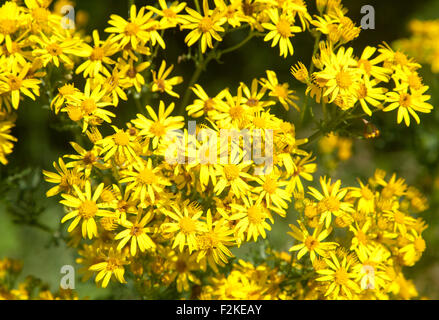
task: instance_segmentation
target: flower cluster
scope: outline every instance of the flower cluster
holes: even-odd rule
[[[175,296],[208,299],[263,299],[320,298],[337,299],[380,298],[410,298],[416,296],[416,289],[402,274],[402,266],[414,266],[427,246],[421,236],[426,224],[412,215],[426,210],[427,204],[421,193],[394,176],[387,180],[382,170],[358,187],[342,187],[340,181],[321,176],[319,189],[309,186],[317,170],[316,158],[306,149],[311,139],[299,137],[294,124],[281,118],[275,111],[299,113],[303,120],[307,108],[299,103],[299,95],[272,70],[267,70],[249,83],[240,83],[211,94],[197,80],[210,61],[239,48],[254,37],[261,37],[273,47],[278,45],[280,57],[286,58],[294,54],[293,37],[298,33],[310,32],[317,39],[310,69],[299,63],[291,68],[292,75],[307,86],[306,94],[322,104],[326,127],[320,134],[336,131],[339,125],[378,111],[398,110],[397,120],[409,126],[411,117],[420,122],[417,112],[429,113],[433,108],[429,103],[428,88],[417,73],[420,65],[406,55],[387,46],[367,47],[358,59],[345,45],[359,36],[360,30],[346,15],[347,11],[339,1],[316,0],[318,15],[311,16],[303,0],[235,0],[195,1],[195,9],[183,2],[159,0],[155,6],[130,7],[128,19],[112,14],[104,33],[93,29],[91,37],[63,27],[59,16],[48,9],[50,1],[26,0],[24,7],[8,0],[0,9],[0,96],[1,118],[0,161],[4,164],[15,140],[10,134],[15,111],[25,96],[34,99],[43,91],[51,110],[77,135],[70,143],[73,150],[53,163],[54,172],[43,170],[46,181],[54,185],[46,193],[47,197],[57,196],[65,210],[60,223],[68,223],[69,246],[77,248],[83,280],[93,279],[104,289],[113,281],[124,284],[132,280],[141,297],[170,297],[173,287]],[[276,217],[285,218],[294,214],[293,208],[297,212],[289,234],[297,241],[290,249],[294,254],[267,249],[262,262],[235,261],[234,250],[250,242],[261,242],[272,228]],[[178,89],[184,78],[173,73],[175,64],[164,58],[158,61],[158,53],[167,49],[166,33],[168,29],[184,32],[188,53],[179,57],[194,60],[196,69],[182,98]],[[222,48],[223,39],[234,30],[248,30],[247,38],[232,47]],[[339,148],[340,160],[351,156],[351,139],[325,137]],[[138,108],[136,117],[122,125],[116,123],[119,109],[131,107],[129,101]],[[326,118],[329,107],[334,107],[330,121]],[[184,111],[191,120],[186,127]]]
[[[439,72],[439,46],[437,40],[439,36],[439,20],[428,20],[424,21],[418,20],[414,20],[409,23],[409,28],[412,33],[411,37],[406,39],[401,39],[395,42],[395,46],[415,57],[420,63],[426,63],[431,65],[431,70],[434,74]]]

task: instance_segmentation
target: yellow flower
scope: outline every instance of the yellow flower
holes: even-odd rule
[[[47,182],[52,183],[59,184],[46,192],[46,196],[50,197],[62,192],[66,193],[70,193],[74,191],[73,186],[76,185],[82,187],[84,182],[82,179],[83,174],[80,172],[80,168],[75,167],[71,170],[67,169],[67,168],[62,158],[59,158],[59,165],[55,162],[52,163],[57,172],[55,173],[44,170],[43,169],[43,173]]]
[[[165,105],[163,101],[160,101],[158,115],[148,104],[146,107],[148,113],[152,120],[148,119],[142,114],[137,114],[137,119],[131,121],[137,128],[141,130],[139,134],[147,137],[152,138],[152,143],[153,149],[156,149],[160,141],[161,141],[168,135],[173,135],[174,130],[180,129],[184,126],[183,122],[184,118],[180,116],[175,116],[177,117],[170,116],[174,108],[175,104],[171,103],[168,108],[165,109]]]
[[[102,145],[102,149],[99,154],[105,154],[104,161],[107,162],[110,158],[114,156],[119,159],[123,159],[129,161],[129,162],[137,160],[137,155],[134,149],[134,143],[136,140],[136,135],[131,135],[129,130],[123,130],[119,129],[115,126],[112,126],[115,132],[114,134],[105,138],[101,140],[96,143],[98,145]]]
[[[171,222],[166,222],[161,225],[163,232],[174,234],[172,249],[178,247],[181,253],[183,250],[186,245],[187,246],[190,254],[191,252],[198,249],[197,235],[206,230],[204,223],[199,220],[203,213],[201,209],[192,214],[190,214],[187,207],[179,208],[172,206],[173,211],[163,209],[165,215],[175,221]]]
[[[187,6],[185,2],[180,3],[177,1],[172,2],[168,8],[167,0],[158,0],[158,2],[160,9],[151,6],[147,6],[147,8],[161,17],[159,22],[161,26],[174,27],[179,24],[184,24],[186,21],[183,16],[178,14]]]
[[[174,97],[179,98],[180,96],[172,90],[174,86],[179,84],[183,82],[183,77],[179,76],[176,76],[169,79],[166,79],[172,71],[174,66],[172,64],[166,71],[166,62],[167,61],[163,60],[157,74],[157,72],[152,69],[153,80],[152,85],[152,89],[151,87],[152,92],[160,91],[161,93],[165,92]]]
[[[189,15],[183,17],[188,21],[180,27],[183,29],[191,29],[192,31],[186,36],[185,41],[189,47],[191,46],[201,38],[201,48],[202,54],[206,52],[207,47],[213,48],[212,38],[218,41],[222,41],[222,39],[218,32],[224,32],[224,28],[220,27],[226,22],[226,18],[222,16],[215,10],[210,10],[208,4],[208,0],[203,0],[203,10],[204,16],[187,6],[185,9]]]
[[[314,198],[318,200],[322,211],[320,219],[320,223],[324,222],[327,229],[331,223],[332,217],[332,213],[337,217],[344,216],[348,214],[352,211],[352,205],[349,203],[343,201],[343,199],[346,194],[348,190],[344,188],[340,188],[341,184],[341,180],[337,180],[333,185],[331,182],[331,178],[321,177],[320,179],[320,183],[323,193],[322,193],[313,187],[309,187],[309,192]]]
[[[272,9],[268,11],[268,15],[271,21],[270,23],[262,23],[262,26],[266,29],[271,31],[265,36],[264,41],[269,41],[273,39],[272,46],[273,47],[279,43],[280,52],[280,56],[286,58],[288,54],[293,55],[294,53],[294,49],[292,44],[290,38],[294,36],[294,33],[302,32],[302,28],[294,25],[294,15],[289,15],[285,12],[279,15],[279,9]]]
[[[87,82],[83,93],[81,92],[71,95],[66,107],[61,110],[65,112],[68,112],[71,119],[75,121],[82,121],[82,131],[85,132],[89,125],[98,125],[102,120],[111,124],[111,117],[116,117],[113,113],[102,108],[111,105],[111,103],[105,101],[106,91],[99,85],[92,90],[89,82]],[[72,108],[76,108],[77,113],[74,118],[71,113]]]
[[[351,279],[355,279],[355,274],[350,270],[351,264],[350,259],[349,262],[345,256],[341,263],[334,253],[330,253],[331,259],[325,259],[328,268],[323,269],[316,272],[321,275],[323,275],[315,280],[320,281],[324,281],[329,284],[328,288],[324,296],[328,296],[330,295],[335,298],[347,298],[352,299],[354,294],[358,293],[361,290],[358,284]]]
[[[159,194],[162,192],[164,187],[171,184],[161,175],[161,168],[157,167],[153,168],[151,159],[145,160],[141,157],[139,161],[133,164],[133,169],[128,169],[121,171],[121,178],[120,183],[127,183],[126,192],[133,191],[133,198],[138,199],[144,204],[146,203],[146,197],[148,196],[151,203],[154,203],[156,199],[156,193]]]
[[[292,106],[298,111],[300,111],[298,105],[292,100],[296,100],[299,98],[294,95],[295,91],[289,89],[288,83],[279,84],[277,77],[276,72],[269,70],[266,71],[267,79],[262,79],[261,82],[263,86],[267,88],[270,92],[269,91],[269,96],[274,97],[279,101],[284,108],[288,111],[290,106]]]
[[[256,242],[260,234],[265,240],[266,236],[266,230],[271,230],[271,226],[267,223],[267,219],[273,223],[273,219],[269,211],[261,201],[257,200],[256,201],[250,196],[242,198],[244,204],[231,204],[232,214],[229,218],[231,220],[238,220],[235,227],[238,233],[238,237],[242,240],[248,241],[252,238]],[[247,237],[244,237],[246,233]]]
[[[9,73],[0,74],[0,85],[2,81],[5,86],[5,91],[11,94],[12,105],[14,109],[18,109],[20,98],[20,94],[24,94],[33,100],[35,100],[35,95],[39,97],[39,86],[38,86],[41,82],[40,80],[34,79],[29,75],[29,70],[31,66],[28,62],[20,71],[16,69]]]
[[[113,274],[118,282],[122,283],[126,283],[124,276],[125,270],[124,265],[128,264],[124,254],[118,252],[111,247],[107,255],[102,254],[100,255],[104,256],[105,261],[94,264],[88,270],[98,272],[95,279],[96,283],[102,280],[101,287],[106,288]]]
[[[410,116],[412,116],[419,125],[420,119],[416,112],[430,113],[433,108],[431,104],[424,102],[429,100],[430,96],[424,94],[428,87],[424,87],[422,90],[409,93],[407,87],[403,88],[396,87],[395,91],[389,92],[387,94],[386,102],[391,103],[382,110],[386,112],[391,111],[398,109],[397,120],[397,124],[401,123],[403,119],[407,127],[410,126]]]
[[[84,73],[83,74],[84,77],[96,77],[101,72],[109,72],[105,64],[108,65],[114,64],[114,61],[110,57],[118,51],[117,47],[108,39],[104,41],[101,41],[97,30],[94,30],[92,34],[93,42],[94,46],[92,47],[86,44],[83,45],[83,49],[81,51],[81,56],[88,58],[82,64],[78,66],[76,70],[76,74]]]
[[[145,14],[146,7],[141,7],[138,13],[135,5],[130,6],[130,17],[128,21],[119,16],[114,14],[110,16],[112,18],[108,23],[113,26],[105,29],[105,31],[116,35],[112,38],[112,42],[116,43],[122,47],[124,47],[129,44],[135,51],[137,48],[139,43],[142,44],[151,38],[150,31],[156,24],[158,22],[152,19],[154,12],[150,11]],[[163,39],[159,36],[154,38],[165,49],[165,45]]]
[[[302,222],[298,219],[299,228],[292,224],[289,225],[292,231],[287,233],[294,238],[302,243],[292,246],[288,251],[299,251],[297,255],[297,259],[301,259],[306,253],[310,252],[310,258],[313,263],[316,258],[318,254],[323,257],[328,257],[329,252],[333,251],[338,245],[336,242],[323,242],[329,235],[332,230],[331,228],[323,230],[323,225],[320,225],[314,229],[314,230],[311,236],[308,231]]]
[[[145,227],[145,225],[151,221],[153,217],[152,211],[148,211],[141,219],[140,217],[142,209],[137,214],[136,222],[132,222],[128,220],[122,220],[120,224],[126,229],[120,232],[115,236],[114,240],[120,240],[120,241],[116,249],[121,250],[131,240],[130,248],[130,252],[131,256],[135,256],[137,252],[137,247],[139,247],[140,251],[143,252],[148,249],[155,248],[156,245],[146,233],[153,231],[150,227]]]
[[[98,235],[97,226],[96,227],[95,217],[110,217],[114,215],[113,211],[105,210],[113,208],[109,203],[97,203],[105,185],[102,183],[97,187],[93,194],[92,194],[90,181],[87,180],[85,184],[85,190],[83,193],[77,185],[72,185],[77,197],[67,194],[62,194],[63,199],[59,202],[66,206],[74,209],[65,215],[61,221],[63,223],[71,219],[75,218],[68,227],[68,232],[72,232],[82,219],[82,235],[84,239],[88,236],[89,240]]]
[[[235,240],[233,236],[230,236],[235,232],[227,227],[225,220],[221,219],[214,221],[212,219],[212,215],[210,209],[207,211],[206,224],[206,230],[197,236],[197,247],[198,249],[197,262],[201,261],[206,256],[210,266],[217,272],[216,264],[223,266],[228,262],[228,257],[233,257],[232,252],[227,247],[234,244]]]
[[[42,59],[44,67],[51,61],[56,67],[59,67],[61,62],[69,69],[73,68],[73,61],[68,55],[83,56],[83,51],[78,45],[78,39],[72,38],[68,38],[54,35],[49,38],[41,32],[39,39],[38,37],[35,41],[42,47],[39,49],[34,49],[32,52],[33,55]]]

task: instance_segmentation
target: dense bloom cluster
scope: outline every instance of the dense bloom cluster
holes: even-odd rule
[[[409,23],[409,28],[412,33],[411,37],[406,39],[402,39],[395,42],[395,46],[408,53],[415,58],[421,63],[426,63],[431,65],[431,69],[433,73],[439,73],[439,45],[437,40],[439,36],[439,20],[430,20],[424,21],[418,20],[414,20]]]
[[[355,187],[342,187],[341,181],[325,177],[315,179],[316,159],[306,148],[308,138],[298,138],[295,125],[276,116],[272,110],[279,107],[283,111],[304,112],[295,92],[270,69],[251,82],[210,94],[193,78],[183,98],[175,90],[185,79],[173,73],[175,64],[157,58],[157,51],[166,49],[165,31],[171,28],[185,33],[184,41],[189,48],[198,43],[199,52],[196,57],[200,73],[209,61],[234,50],[252,38],[261,36],[285,58],[294,55],[293,36],[302,32],[318,33],[312,69],[299,63],[291,68],[294,78],[306,84],[306,93],[325,107],[334,106],[339,113],[336,124],[379,111],[397,110],[397,121],[410,125],[410,116],[420,123],[417,112],[428,113],[434,108],[428,103],[427,87],[418,75],[419,63],[388,46],[367,47],[359,58],[345,44],[357,38],[361,30],[347,16],[341,1],[316,1],[319,14],[312,16],[303,0],[235,0],[195,1],[197,7],[191,8],[184,2],[159,0],[156,6],[130,7],[128,19],[112,14],[104,32],[94,30],[88,38],[79,32],[62,28],[61,17],[48,11],[49,1],[25,0],[25,7],[8,0],[0,9],[0,92],[1,120],[0,162],[6,163],[5,156],[12,151],[14,113],[25,96],[35,100],[44,87],[52,111],[73,125],[82,139],[71,142],[72,152],[53,162],[55,171],[43,170],[46,181],[53,184],[46,196],[58,196],[65,211],[60,223],[68,223],[69,245],[78,249],[83,280],[93,277],[100,286],[107,287],[112,280],[121,283],[134,281],[142,297],[161,297],[163,289],[175,287],[179,296],[206,299],[306,299],[411,298],[417,295],[414,285],[403,276],[402,267],[414,265],[426,247],[422,234],[426,224],[413,216],[427,209],[426,201],[419,191],[406,185],[403,179],[377,171],[373,177]],[[264,262],[235,261],[233,250],[248,242],[261,242],[271,229],[276,216],[283,218],[293,214],[292,207],[298,212],[290,233],[295,242],[288,253],[266,249]],[[137,103],[138,115],[122,127],[112,123],[119,109],[130,97]],[[229,31],[248,28],[248,36],[237,46],[222,50],[219,45]],[[222,133],[248,132],[248,144],[260,151],[259,158],[251,157],[245,142]],[[350,140],[338,139],[342,159],[350,158]],[[50,83],[55,72],[62,76],[55,89]],[[192,129],[185,124],[184,111],[196,124]],[[307,186],[312,180],[319,180],[320,188]]]

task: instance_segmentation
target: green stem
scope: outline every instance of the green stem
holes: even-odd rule
[[[196,10],[200,13],[201,13],[201,9],[199,3],[199,1],[197,0],[195,0],[195,4]]]

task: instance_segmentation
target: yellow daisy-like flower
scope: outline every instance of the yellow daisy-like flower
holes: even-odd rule
[[[128,21],[117,15],[113,14],[109,17],[112,19],[108,22],[112,27],[105,28],[105,32],[116,34],[112,39],[113,42],[123,47],[130,44],[133,49],[136,50],[139,43],[145,43],[149,37],[149,33],[148,29],[155,25],[156,21],[151,19],[154,13],[150,10],[145,14],[146,7],[141,7],[138,13],[135,5],[130,6],[130,17]],[[162,39],[160,42],[163,48],[165,47]]]
[[[267,79],[262,79],[261,82],[263,86],[267,88],[270,92],[269,91],[269,96],[276,98],[283,107],[288,111],[290,106],[293,106],[297,111],[301,111],[297,105],[293,100],[298,100],[298,97],[294,95],[295,91],[290,89],[288,83],[282,83],[284,84],[279,83],[277,76],[275,72],[270,70],[265,71],[267,75]]]
[[[140,251],[143,252],[148,249],[155,248],[156,245],[146,233],[152,232],[152,228],[144,226],[151,221],[153,217],[153,211],[148,211],[140,220],[140,213],[138,213],[137,220],[133,222],[126,220],[121,221],[121,225],[126,229],[120,232],[116,235],[114,239],[120,241],[117,247],[118,250],[122,250],[131,239],[130,252],[131,256],[135,256],[137,252],[137,247],[139,247]]]
[[[104,159],[105,162],[109,160],[111,157],[115,156],[129,161],[133,161],[137,159],[137,155],[133,147],[136,140],[136,135],[131,135],[129,130],[125,130],[119,129],[115,126],[112,126],[115,131],[113,135],[107,137],[97,142],[98,145],[102,145],[102,149],[100,154],[105,154]]]
[[[333,298],[346,297],[352,299],[354,294],[359,292],[360,288],[358,284],[352,280],[357,276],[350,269],[353,260],[344,257],[341,263],[334,253],[331,252],[330,255],[331,259],[325,259],[328,268],[323,269],[316,272],[323,276],[316,279],[318,281],[324,281],[329,284],[328,288],[324,296],[330,296],[331,294]]]
[[[279,9],[272,9],[268,11],[268,15],[271,21],[270,23],[262,23],[262,25],[265,29],[270,30],[266,36],[265,35],[264,41],[268,41],[272,40],[272,47],[276,46],[279,42],[280,56],[286,58],[288,54],[293,55],[294,53],[294,49],[292,44],[290,38],[294,36],[294,33],[302,32],[302,28],[294,25],[294,15],[289,15],[283,12],[279,15]]]
[[[396,88],[395,91],[388,92],[386,101],[391,104],[382,110],[386,112],[398,109],[397,120],[397,124],[401,123],[403,119],[407,127],[410,126],[410,115],[414,118],[417,124],[420,124],[420,119],[416,112],[426,113],[430,113],[434,106],[426,102],[430,99],[430,95],[424,95],[425,91],[429,89],[426,85],[422,90],[409,93],[407,87],[400,88]]]
[[[170,95],[174,97],[179,98],[180,96],[172,90],[174,86],[179,84],[183,82],[183,77],[179,76],[176,76],[169,79],[166,79],[172,71],[175,65],[171,65],[167,70],[166,67],[166,62],[167,61],[163,60],[159,69],[158,72],[152,70],[153,80],[152,85],[152,89],[151,87],[152,92],[165,92]]]
[[[68,68],[73,68],[73,61],[68,55],[82,56],[84,55],[83,51],[78,45],[78,39],[72,38],[66,38],[59,36],[55,35],[48,37],[42,33],[41,33],[39,38],[35,40],[42,48],[33,50],[32,54],[37,57],[41,58],[45,67],[51,61],[57,67],[59,67],[61,62]]]
[[[297,259],[301,259],[306,253],[310,252],[310,258],[313,263],[318,254],[323,257],[328,257],[328,253],[336,248],[338,244],[335,242],[324,242],[322,241],[328,237],[332,230],[331,228],[323,230],[323,225],[320,225],[314,229],[314,230],[311,236],[307,229],[302,222],[298,219],[299,228],[292,224],[289,225],[292,231],[287,233],[294,238],[302,243],[292,246],[288,251],[299,251],[297,255]]]
[[[4,73],[0,74],[0,84],[4,83],[5,89],[4,91],[10,93],[12,101],[12,105],[14,109],[18,109],[20,98],[20,94],[24,94],[33,100],[35,100],[35,95],[39,97],[39,85],[41,82],[41,80],[35,79],[29,76],[29,71],[31,66],[28,62],[21,70],[14,70],[10,73]]]
[[[84,181],[82,180],[83,174],[78,167],[75,167],[71,170],[68,169],[62,158],[59,158],[59,164],[53,161],[53,165],[57,173],[52,172],[43,170],[46,182],[58,184],[46,192],[46,196],[50,197],[62,192],[66,193],[70,193],[74,191],[73,186],[76,185],[82,188]]]
[[[98,31],[94,30],[92,34],[93,42],[93,47],[92,47],[84,43],[81,55],[87,58],[82,64],[78,66],[75,72],[78,74],[83,73],[83,77],[96,77],[100,72],[104,73],[108,73],[108,69],[104,64],[110,65],[115,63],[110,57],[118,51],[118,49],[111,41],[111,39],[106,39],[105,41],[101,41]]]
[[[151,158],[146,161],[142,159],[133,164],[133,169],[121,171],[121,178],[120,183],[127,183],[126,192],[133,191],[133,198],[138,199],[143,203],[145,203],[147,195],[151,203],[154,203],[156,199],[155,193],[160,194],[163,190],[164,186],[167,186],[171,184],[161,175],[161,168],[157,167],[153,168]]]
[[[98,125],[102,120],[111,124],[111,117],[116,117],[113,113],[103,108],[112,104],[104,100],[107,91],[99,85],[92,90],[89,82],[86,82],[83,94],[82,91],[71,96],[71,100],[68,102],[66,107],[61,110],[69,113],[69,117],[74,121],[82,121],[82,129],[84,133],[90,124],[93,125]],[[72,114],[72,110],[78,111]]]
[[[192,31],[186,36],[185,41],[189,47],[191,46],[201,38],[201,48],[202,54],[206,52],[207,47],[213,48],[212,38],[218,41],[222,41],[222,39],[218,32],[224,32],[224,28],[220,27],[228,20],[215,10],[210,10],[208,4],[208,0],[203,0],[203,10],[204,16],[198,12],[188,7],[185,8],[188,14],[184,17],[188,22],[180,27],[183,29],[191,29]]]
[[[352,211],[352,204],[343,201],[343,199],[346,194],[348,190],[344,188],[340,188],[341,184],[341,180],[337,180],[334,184],[331,183],[331,179],[326,179],[326,177],[320,177],[320,184],[322,188],[323,193],[322,193],[313,187],[309,187],[309,192],[313,197],[319,201],[320,208],[322,212],[320,219],[320,223],[324,222],[327,229],[331,223],[333,213],[337,217],[346,215]]]
[[[198,251],[197,262],[201,261],[202,259],[206,257],[209,264],[216,272],[217,270],[216,264],[223,266],[228,262],[228,257],[233,257],[232,252],[226,247],[233,245],[235,240],[233,236],[234,231],[227,227],[225,220],[221,219],[213,222],[210,208],[207,212],[206,223],[206,231],[201,233],[197,238],[197,245]]]
[[[231,204],[232,214],[229,218],[231,220],[237,220],[235,228],[241,241],[244,240],[248,241],[252,238],[256,242],[260,234],[265,240],[266,236],[266,230],[271,230],[271,226],[266,222],[267,218],[272,223],[274,221],[269,211],[263,203],[260,200],[254,201],[250,195],[249,197],[242,197],[243,205],[239,204]]]
[[[151,6],[147,6],[147,9],[150,10],[160,16],[160,25],[169,27],[173,27],[179,24],[184,24],[186,21],[183,16],[178,14],[187,6],[185,2],[179,2],[177,1],[173,2],[168,6],[166,0],[158,0],[158,2],[160,9]]]
[[[76,194],[76,197],[68,194],[62,194],[63,199],[59,202],[66,206],[74,209],[65,215],[61,221],[63,223],[70,219],[74,219],[69,226],[68,232],[72,232],[82,219],[82,235],[85,239],[88,235],[89,240],[98,235],[95,219],[97,217],[110,217],[114,215],[113,211],[106,210],[114,207],[108,203],[97,203],[105,185],[102,183],[97,187],[93,194],[92,194],[90,181],[86,181],[85,186],[85,192],[81,191],[78,186],[74,185],[73,188]]]
[[[180,209],[173,206],[173,211],[163,210],[164,213],[170,218],[174,220],[174,222],[164,222],[161,227],[164,233],[174,233],[172,249],[178,247],[181,253],[183,251],[184,247],[187,246],[190,253],[198,248],[197,235],[206,230],[204,223],[199,220],[203,213],[202,209],[190,214],[187,207]]]
[[[146,106],[147,111],[152,120],[148,119],[142,114],[137,114],[137,119],[131,121],[137,128],[141,130],[139,134],[147,137],[152,138],[152,144],[154,149],[156,149],[160,141],[168,135],[172,135],[173,130],[181,129],[184,125],[184,118],[180,116],[174,117],[170,116],[174,108],[175,104],[171,103],[168,108],[165,108],[165,105],[163,101],[160,100],[158,116],[155,112],[150,105]]]
[[[100,254],[104,256],[105,261],[97,263],[89,267],[89,270],[92,271],[98,272],[95,279],[96,283],[100,282],[102,280],[101,284],[102,288],[106,288],[113,274],[118,282],[122,283],[126,283],[124,276],[125,270],[124,265],[129,264],[126,260],[125,254],[117,251],[110,247],[108,254],[106,255]]]

